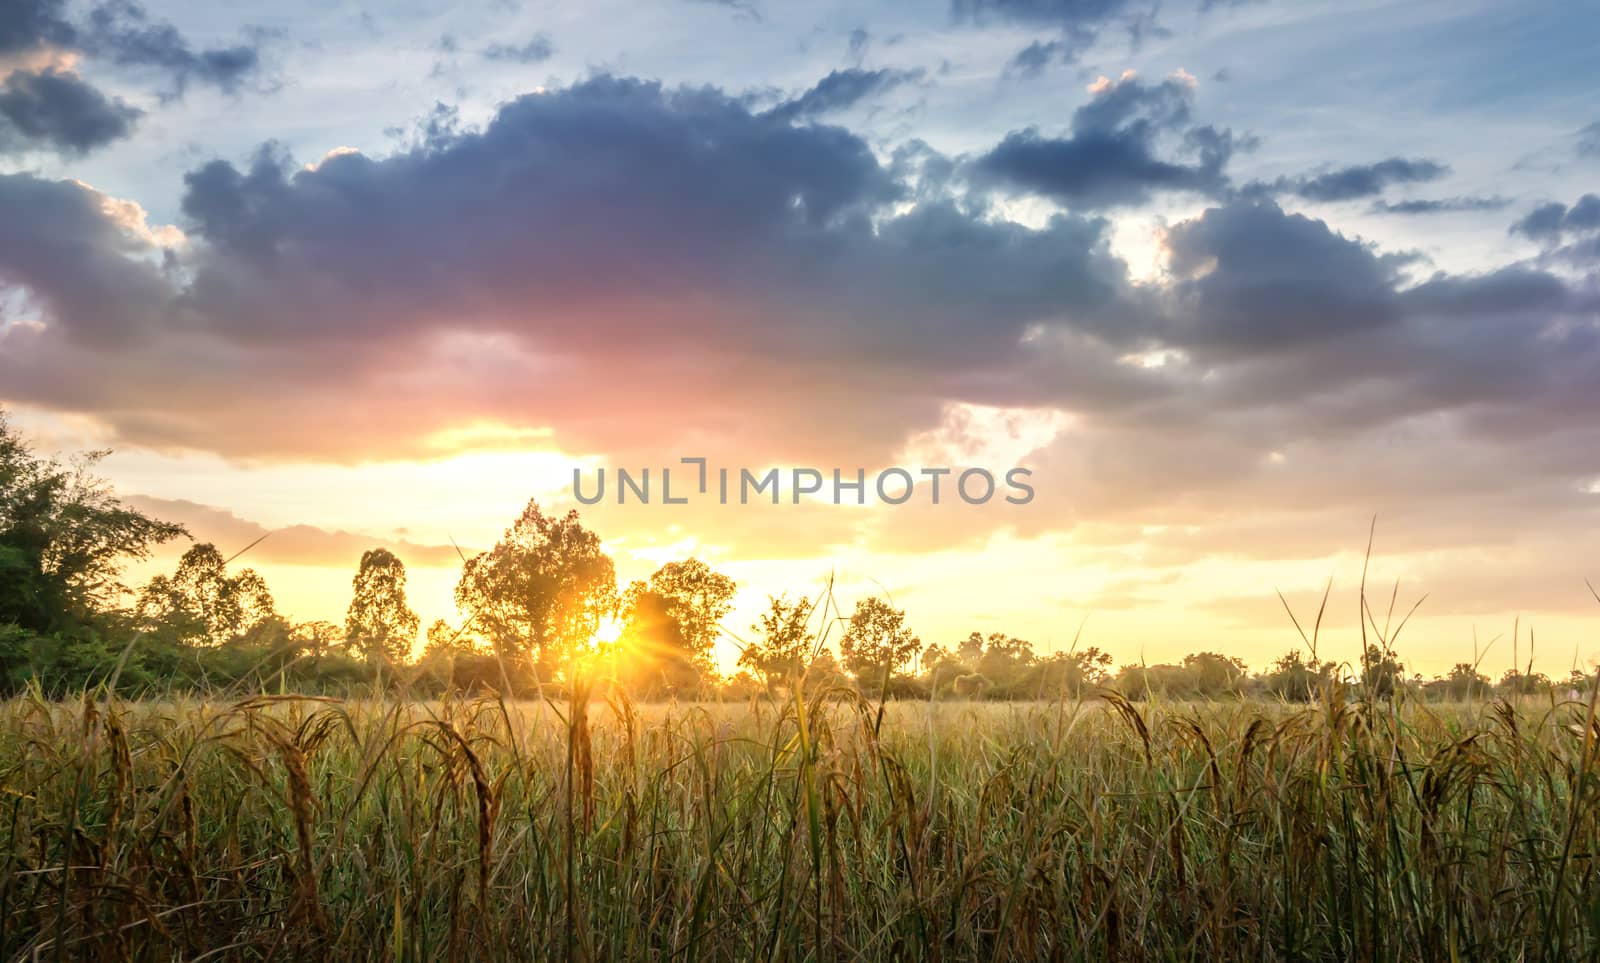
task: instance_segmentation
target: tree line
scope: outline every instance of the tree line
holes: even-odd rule
[[[1261,673],[1251,674],[1241,660],[1213,652],[1195,653],[1174,664],[1113,666],[1112,656],[1093,646],[1040,654],[1027,639],[975,632],[951,645],[925,644],[889,599],[869,596],[845,615],[827,592],[814,599],[774,595],[747,633],[724,626],[738,585],[697,558],[666,563],[646,579],[618,588],[613,562],[575,511],[551,515],[532,500],[492,548],[466,559],[455,592],[460,624],[437,620],[424,632],[406,597],[406,565],[387,548],[368,549],[359,560],[344,624],[292,621],[279,612],[266,580],[205,542],[190,546],[172,571],[133,588],[120,581],[126,565],[189,533],[181,526],[149,517],[121,502],[92,469],[106,452],[88,452],[65,462],[34,453],[0,413],[0,695],[33,687],[55,696],[110,680],[129,691],[217,690],[346,691],[382,687],[429,696],[448,689],[529,695],[558,692],[584,672],[620,686],[636,698],[741,698],[794,687],[802,675],[810,686],[853,688],[871,696],[1018,699],[1081,697],[1105,686],[1131,697],[1210,698],[1259,696],[1304,702],[1328,684],[1359,685],[1384,696],[1402,688],[1442,698],[1462,699],[1588,685],[1579,671],[1558,682],[1528,671],[1512,671],[1496,683],[1465,663],[1434,681],[1408,675],[1392,654],[1371,648],[1353,671],[1290,652]],[[724,635],[740,652],[733,675],[720,673],[713,653]]]

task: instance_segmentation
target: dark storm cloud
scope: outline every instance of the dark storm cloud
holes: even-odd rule
[[[1482,197],[1462,196],[1431,199],[1417,199],[1398,202],[1374,201],[1371,208],[1372,212],[1406,215],[1422,215],[1439,213],[1478,212],[1501,210],[1510,205],[1510,200],[1502,197]]]
[[[1229,184],[1224,169],[1234,152],[1243,145],[1231,132],[1207,126],[1188,127],[1192,100],[1192,86],[1176,77],[1151,86],[1129,77],[1116,83],[1103,86],[1089,102],[1075,112],[1069,133],[1050,138],[1033,128],[1008,134],[995,148],[973,161],[972,173],[979,183],[1046,196],[1072,208],[1097,209],[1142,203],[1157,191],[1178,191],[1221,196]],[[1193,160],[1158,156],[1161,143],[1170,142],[1175,153]]]
[[[771,112],[772,116],[784,120],[808,119],[832,112],[846,109],[864,100],[921,78],[923,70],[909,70],[848,68],[831,72],[802,94],[775,107]]]
[[[491,44],[483,49],[482,54],[486,59],[524,64],[534,64],[544,62],[554,55],[555,48],[552,40],[547,34],[540,32],[524,43],[519,45]]]
[[[1448,165],[1432,160],[1395,157],[1371,164],[1349,166],[1322,173],[1294,178],[1282,178],[1264,189],[1279,193],[1290,193],[1307,200],[1322,202],[1337,202],[1376,196],[1392,185],[1433,182],[1449,173]]]
[[[0,82],[0,154],[16,151],[47,148],[61,153],[80,154],[127,136],[142,112],[118,99],[109,98],[71,72],[46,69],[35,73],[16,71]]]

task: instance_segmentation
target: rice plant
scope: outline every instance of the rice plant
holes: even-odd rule
[[[340,700],[291,696],[122,702],[101,692],[64,704],[33,693],[0,705],[0,948],[6,959],[682,960],[1029,959],[1592,959],[1600,950],[1596,705],[1552,700],[1448,706],[1346,700],[1333,688],[1316,704],[1130,702],[1111,692],[1059,703],[869,702],[844,691],[817,691],[735,705],[632,705],[621,692],[597,685],[574,702]]]

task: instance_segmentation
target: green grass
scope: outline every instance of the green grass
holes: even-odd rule
[[[1331,696],[1311,708],[1254,704],[868,704],[851,701],[638,707],[598,700],[576,716],[565,706],[485,701],[373,703],[261,698],[232,703],[13,700],[0,705],[0,950],[4,959],[950,959],[1593,959],[1600,949],[1597,729],[1591,704],[1445,706],[1346,704]]]

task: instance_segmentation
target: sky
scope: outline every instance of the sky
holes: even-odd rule
[[[424,620],[459,619],[451,598],[462,555],[488,549],[531,497],[550,511],[578,507],[629,581],[692,554],[740,582],[728,628],[742,635],[772,594],[888,595],[928,644],[1005,631],[1049,652],[1093,643],[1126,665],[1212,648],[1261,667],[1301,642],[1284,604],[1307,623],[1332,579],[1321,657],[1359,659],[1358,591],[1369,539],[1372,621],[1391,625],[1420,600],[1397,645],[1403,662],[1429,675],[1478,658],[1496,675],[1514,662],[1556,675],[1600,661],[1600,605],[1584,583],[1600,579],[1600,228],[1600,7],[1566,3],[1065,0],[489,2],[454,5],[6,0],[0,10],[0,404],[42,451],[114,450],[99,468],[129,501],[218,546],[264,574],[289,617],[341,621],[362,550],[389,546],[409,565],[412,603]],[[615,471],[694,474],[685,457],[732,469],[866,473],[867,505],[822,494],[768,503],[615,504]],[[869,482],[888,466],[990,470],[1002,488],[982,506],[946,496],[886,504]],[[613,480],[602,504],[577,506],[572,476]],[[128,573],[134,582],[171,567],[184,542]],[[1034,496],[1010,504],[1003,478],[1022,467]]]

